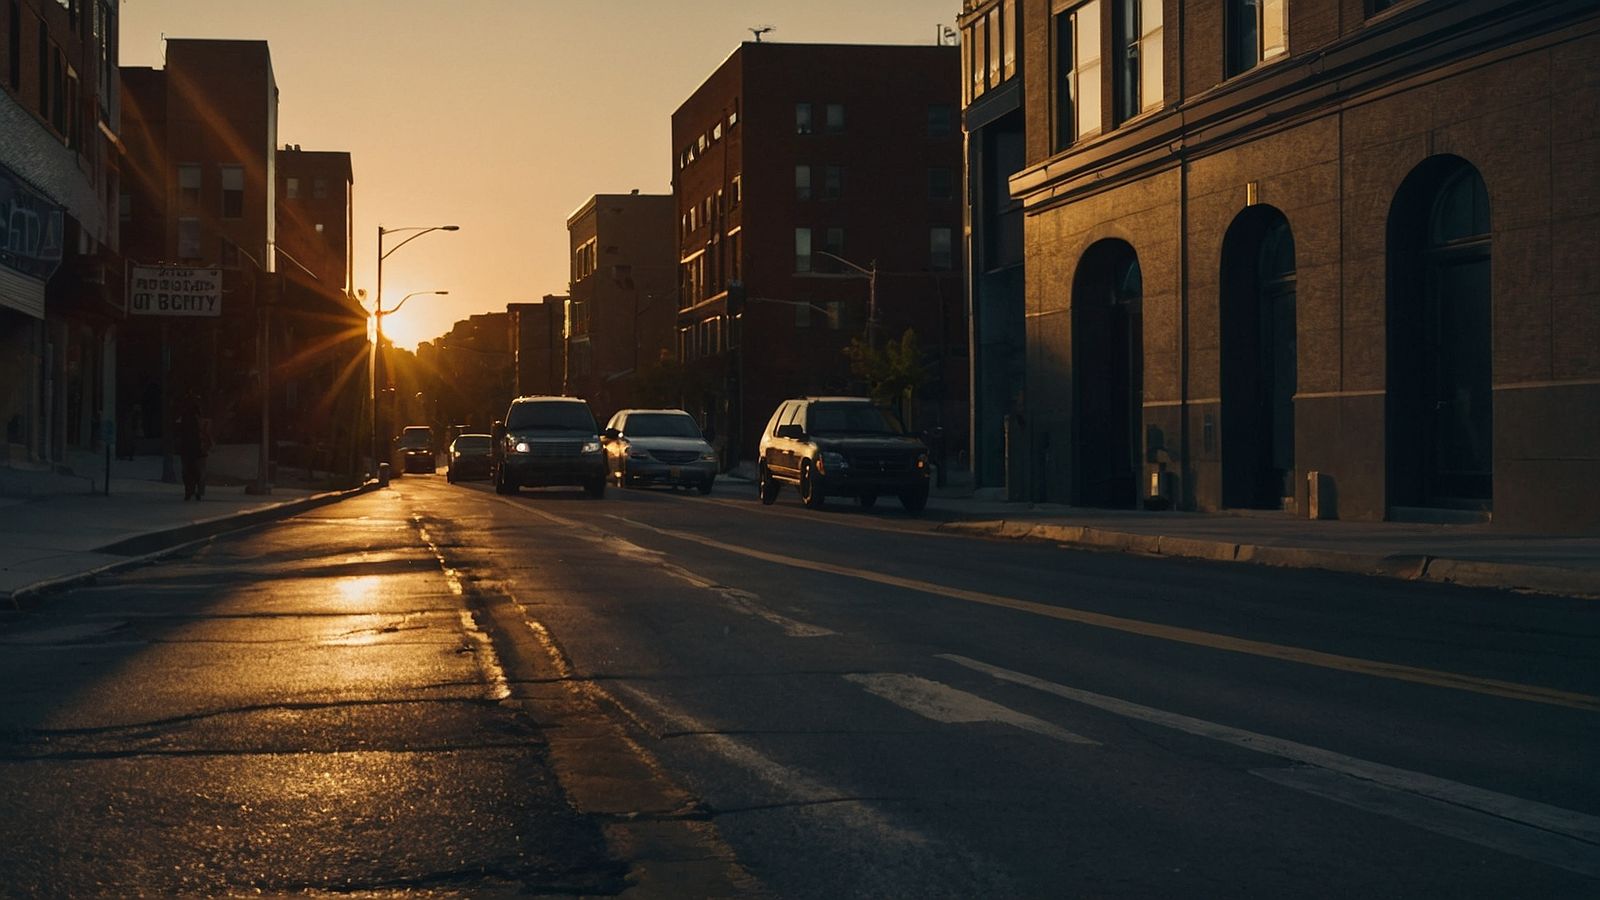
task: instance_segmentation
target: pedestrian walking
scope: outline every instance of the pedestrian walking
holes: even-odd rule
[[[198,395],[191,394],[185,401],[177,423],[179,451],[181,459],[186,501],[190,499],[200,500],[204,497],[206,459],[211,448],[211,439],[208,420],[203,416]]]

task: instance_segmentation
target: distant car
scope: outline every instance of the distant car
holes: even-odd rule
[[[466,433],[458,436],[450,445],[447,455],[447,481],[454,483],[464,480],[489,478],[492,470],[492,438],[490,434]]]
[[[758,450],[758,494],[762,504],[774,504],[783,483],[797,486],[805,507],[820,508],[828,496],[851,496],[864,508],[871,508],[882,493],[896,495],[906,510],[917,514],[925,508],[929,493],[929,452],[921,440],[906,434],[893,414],[860,397],[806,397],[782,402],[763,431]]]
[[[406,426],[396,440],[396,451],[400,464],[399,468],[403,473],[420,472],[434,473],[436,469],[436,455],[431,426]]]
[[[493,457],[492,478],[497,493],[514,494],[522,486],[579,485],[593,498],[603,497],[608,478],[605,456],[594,417],[586,402],[579,398],[555,396],[516,397],[509,407],[504,421],[495,423],[492,436]]]
[[[619,487],[637,484],[659,484],[693,486],[702,494],[709,494],[713,487],[718,466],[718,456],[705,439],[697,423],[687,412],[677,409],[626,409],[615,414],[602,434],[611,476]]]

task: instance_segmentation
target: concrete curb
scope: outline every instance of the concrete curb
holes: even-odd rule
[[[0,604],[9,603],[13,609],[20,609],[44,595],[89,583],[102,575],[146,564],[199,541],[273,521],[379,489],[375,479],[354,488],[327,492],[267,505],[254,509],[139,535],[96,548],[93,552],[128,556],[128,558],[80,572],[39,581],[8,593],[0,592]]]
[[[1292,568],[1315,569],[1381,577],[1595,599],[1600,599],[1600,576],[1590,572],[1546,566],[1466,560],[1415,554],[1387,554],[1250,544],[1205,539],[1118,531],[1085,526],[1002,520],[945,522],[937,527],[938,531],[985,537],[1045,541],[1077,548]]]

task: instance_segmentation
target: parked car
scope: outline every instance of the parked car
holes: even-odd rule
[[[762,504],[774,504],[783,483],[797,486],[804,506],[820,508],[828,496],[851,496],[864,508],[871,508],[881,494],[895,494],[908,512],[923,511],[929,494],[929,453],[922,440],[907,434],[893,414],[860,397],[809,397],[785,401],[777,408],[763,432],[758,451],[758,492]]]
[[[472,479],[485,479],[490,477],[492,468],[492,438],[490,434],[467,433],[460,435],[450,444],[447,455],[447,480],[451,483]]]
[[[634,484],[661,484],[693,486],[703,495],[712,491],[718,466],[718,456],[705,439],[697,423],[686,411],[675,409],[627,409],[614,414],[602,435],[611,476],[620,488]]]
[[[431,427],[424,425],[406,426],[395,442],[399,470],[404,473],[419,472],[435,473],[436,469],[436,454]]]
[[[553,396],[517,397],[509,407],[503,422],[495,422],[492,437],[493,450],[492,477],[497,493],[513,494],[522,486],[579,485],[593,498],[603,497],[608,479],[606,461],[595,420],[586,402],[578,398]]]

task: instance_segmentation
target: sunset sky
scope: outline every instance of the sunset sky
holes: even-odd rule
[[[567,289],[566,219],[590,194],[614,192],[667,193],[671,179],[670,114],[758,26],[774,26],[766,41],[842,43],[933,43],[939,24],[953,24],[960,0],[817,0],[777,2],[610,0],[125,0],[121,29],[123,65],[161,66],[161,37],[268,40],[280,93],[279,143],[354,154],[355,284],[371,292],[375,282],[376,228],[459,223],[460,232],[427,234],[385,261],[386,304],[417,290],[450,290],[450,297],[416,297],[384,326],[398,344],[409,347],[442,334],[458,319]]]

